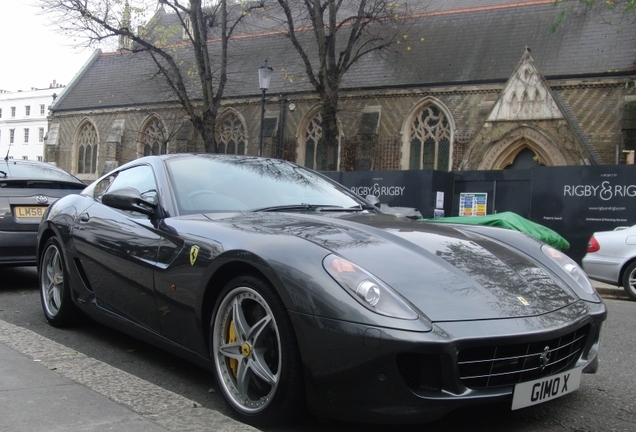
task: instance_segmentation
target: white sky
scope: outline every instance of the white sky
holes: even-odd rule
[[[38,88],[48,88],[54,79],[60,84],[67,85],[88,59],[93,51],[89,49],[74,48],[72,40],[55,32],[55,28],[46,15],[40,15],[36,0],[0,0],[0,90],[5,90],[13,92],[19,90],[29,90],[33,87]]]

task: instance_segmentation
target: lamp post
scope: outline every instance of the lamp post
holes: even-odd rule
[[[265,95],[268,89],[273,69],[270,65],[269,67],[266,59],[263,64],[259,67],[258,71],[259,79],[259,86],[262,92],[261,103],[261,121],[260,128],[259,151],[259,156],[262,156],[264,126],[265,99]]]

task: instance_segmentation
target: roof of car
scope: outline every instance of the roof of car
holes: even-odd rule
[[[5,159],[0,160],[0,180],[9,179],[53,180],[83,184],[83,182],[64,170],[51,164],[44,162],[16,159]]]

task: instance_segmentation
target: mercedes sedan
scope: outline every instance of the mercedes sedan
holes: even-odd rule
[[[636,300],[636,225],[629,227],[621,227],[614,230],[596,232],[589,238],[587,252],[582,261],[582,266],[590,278],[606,283],[618,286],[622,286],[631,299]]]

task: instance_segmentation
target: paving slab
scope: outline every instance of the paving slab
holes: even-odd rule
[[[106,431],[147,432],[254,432],[259,430],[235,420],[219,412],[205,408],[196,402],[66,347],[29,330],[0,320],[0,432],[31,432],[36,431],[59,432],[102,432]]]
[[[8,432],[59,431],[94,431],[165,432],[170,430],[141,416],[133,411],[76,382],[50,370],[42,365],[0,343],[0,430]]]

